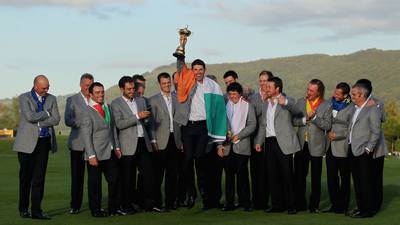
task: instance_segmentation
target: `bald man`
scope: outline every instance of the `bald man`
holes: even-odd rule
[[[19,175],[19,210],[21,218],[43,219],[51,219],[48,215],[44,214],[41,208],[41,202],[43,198],[45,178],[49,151],[56,152],[57,148],[54,126],[59,125],[60,117],[55,96],[48,94],[49,86],[49,80],[43,75],[38,75],[34,80],[34,86],[30,91],[20,95],[19,98],[20,112],[21,112],[17,136],[13,148],[18,154],[18,158],[20,166]],[[29,211],[29,200],[31,192],[31,214]]]

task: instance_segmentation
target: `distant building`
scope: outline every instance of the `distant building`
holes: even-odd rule
[[[11,130],[5,128],[1,130],[0,131],[0,139],[10,138],[14,137],[14,132],[15,131]]]

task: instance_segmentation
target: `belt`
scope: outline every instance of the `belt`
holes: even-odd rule
[[[189,120],[188,122],[192,124],[199,124],[207,122],[205,121],[207,120],[203,120],[193,121]]]

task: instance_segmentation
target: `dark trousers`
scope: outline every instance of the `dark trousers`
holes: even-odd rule
[[[120,168],[120,180],[119,178],[120,187],[121,205],[123,209],[128,210],[132,207],[132,203],[134,202],[134,197],[137,190],[136,189],[136,179],[137,171],[135,159],[135,156],[131,155],[125,155],[120,158],[119,162]]]
[[[205,177],[204,181],[205,187],[205,193],[203,201],[206,207],[215,208],[220,206],[220,200],[222,196],[222,177],[224,165],[224,159],[218,156],[217,151],[215,144],[212,144],[207,147],[212,149],[208,152],[207,151],[206,157],[206,161],[204,165],[206,165],[205,170]]]
[[[70,156],[71,178],[71,196],[70,207],[73,209],[80,209],[82,204],[83,196],[84,180],[85,168],[84,151],[76,151],[71,149],[70,152]]]
[[[146,146],[144,138],[138,138],[137,148],[135,154],[131,156],[122,156],[120,165],[122,177],[121,176],[122,194],[122,204],[124,208],[128,209],[131,205],[133,203],[141,205],[145,210],[149,210],[155,205],[154,201],[155,195],[154,168],[152,154],[148,150]],[[139,173],[137,175],[137,169]]]
[[[182,127],[182,138],[185,157],[183,168],[184,172],[184,176],[186,191],[188,196],[195,198],[197,194],[195,184],[194,165],[195,161],[196,169],[197,181],[200,193],[204,198],[205,192],[206,166],[206,157],[205,150],[207,146],[208,140],[208,133],[206,125],[206,121],[202,121],[194,122],[188,121],[187,125]]]
[[[165,186],[164,184],[165,192],[165,204],[167,208],[173,206],[177,198],[178,188],[178,162],[179,152],[176,146],[173,133],[170,133],[168,143],[165,149],[154,153],[155,179],[155,187],[156,185],[155,197],[156,205],[161,208],[162,204],[162,196],[161,189],[164,177],[165,175]]]
[[[110,159],[106,160],[98,161],[98,166],[92,166],[87,162],[88,180],[89,209],[93,212],[95,212],[101,209],[102,191],[102,175],[103,173],[108,184],[108,211],[112,213],[116,211],[119,205],[118,192],[118,168],[117,159],[112,151]]]
[[[320,200],[321,190],[322,157],[314,157],[310,155],[308,144],[309,143],[305,142],[303,149],[295,154],[294,160],[295,176],[295,191],[296,207],[298,211],[306,210],[307,206],[306,193],[306,179],[308,174],[309,166],[309,162],[311,162],[311,191],[308,208],[311,210],[318,209]]]
[[[178,203],[183,204],[186,199],[186,191],[184,177],[184,172],[183,168],[184,164],[185,156],[184,152],[180,151],[179,150],[178,157],[177,165],[178,167],[178,188],[177,199]]]
[[[351,167],[351,171],[353,179],[355,193],[355,197],[358,209],[362,213],[372,214],[375,210],[374,203],[374,193],[372,185],[373,181],[372,175],[373,171],[372,164],[372,156],[365,153],[359,156],[354,156],[351,150],[351,147],[349,147],[349,160]]]
[[[266,157],[265,151],[259,152],[255,151],[255,149],[252,149],[250,160],[250,173],[251,177],[252,195],[252,200],[254,209],[258,210],[259,209],[267,209],[268,207],[270,193],[268,181],[268,165]]]
[[[270,137],[265,139],[266,152],[268,161],[269,182],[270,186],[271,194],[271,202],[272,208],[284,210],[289,209],[295,209],[295,204],[294,185],[293,181],[294,177],[293,170],[293,154],[285,155],[282,151],[277,141],[276,137]]]
[[[225,159],[225,205],[233,208],[235,201],[235,185],[237,189],[238,200],[240,206],[247,208],[251,206],[250,197],[250,188],[248,170],[248,166],[249,156],[234,153],[232,147],[229,155]]]
[[[329,149],[326,155],[327,176],[327,180],[329,196],[331,204],[331,208],[336,211],[341,211],[345,212],[348,210],[350,197],[350,170],[349,159],[346,157],[336,157],[332,155],[331,149]]]
[[[372,189],[374,194],[373,198],[374,204],[374,211],[377,212],[380,210],[382,204],[383,198],[383,178],[384,160],[384,156],[380,157],[372,160]]]
[[[49,150],[51,149],[51,141],[50,137],[46,138],[39,138],[37,143],[33,152],[29,154],[27,153],[18,152],[18,158],[20,166],[19,175],[19,212],[28,211],[29,205],[29,198],[31,192],[31,210],[32,214],[38,214],[42,213],[41,204],[44,195],[44,191],[45,177],[47,167]]]

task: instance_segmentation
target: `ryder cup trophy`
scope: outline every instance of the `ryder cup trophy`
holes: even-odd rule
[[[176,58],[181,58],[185,56],[185,47],[187,40],[187,36],[188,38],[191,34],[191,32],[188,28],[188,26],[184,27],[186,28],[179,29],[179,35],[180,39],[179,40],[180,44],[177,48],[175,52],[174,54],[173,52],[173,56],[178,57]]]

